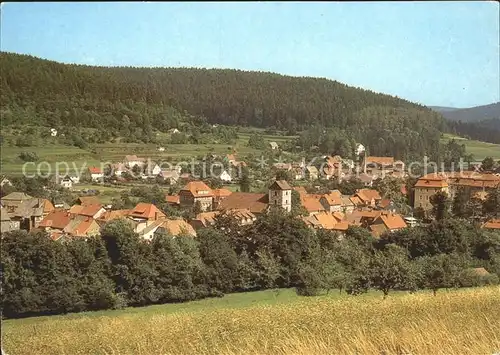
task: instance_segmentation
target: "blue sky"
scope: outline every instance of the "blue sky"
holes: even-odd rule
[[[1,13],[1,50],[27,54],[62,62],[112,66],[214,67],[266,71],[298,76],[326,77],[351,85],[394,95],[428,105],[467,107],[500,101],[499,3],[495,2],[356,2],[281,3],[277,2],[219,3],[103,3],[3,3]]]

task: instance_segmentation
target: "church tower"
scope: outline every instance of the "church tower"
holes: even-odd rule
[[[279,206],[283,208],[290,213],[291,209],[291,195],[292,189],[286,180],[276,180],[269,188],[268,196],[269,198],[269,206]]]

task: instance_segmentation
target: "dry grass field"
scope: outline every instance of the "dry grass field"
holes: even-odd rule
[[[311,354],[479,354],[490,355],[500,351],[500,287],[437,292],[437,297],[427,292],[391,296],[385,300],[380,297],[328,297],[296,298],[288,302],[262,303],[237,307],[228,304],[227,307],[202,306],[204,301],[193,302],[194,306],[184,305],[172,313],[173,305],[148,307],[143,313],[140,309],[104,312],[5,321],[2,328],[3,346],[9,355],[34,354],[215,354],[298,354],[302,355]],[[170,311],[162,312],[162,307],[167,307]]]

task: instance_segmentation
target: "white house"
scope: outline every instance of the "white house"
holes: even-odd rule
[[[162,178],[171,185],[175,184],[178,182],[179,178],[180,175],[178,171],[174,170],[164,169],[157,175]]]
[[[78,184],[80,181],[80,176],[76,175],[71,175],[73,176],[68,176],[71,180],[73,184]]]
[[[2,187],[6,185],[11,186],[12,186],[12,184],[10,180],[8,178],[4,177],[0,177],[0,187]]]
[[[141,168],[144,167],[145,163],[145,159],[144,158],[140,158],[135,155],[126,155],[124,161],[125,166],[131,169],[132,168],[137,165],[138,166]]]
[[[173,134],[177,133],[181,133],[180,132],[177,128],[172,128],[174,129],[170,129],[168,132]]]
[[[89,167],[89,170],[92,181],[99,181],[103,179],[104,175],[101,169],[97,167]]]
[[[225,182],[231,182],[232,180],[231,175],[225,170],[224,170],[219,177],[220,179],[221,180]]]
[[[361,143],[357,143],[356,146],[355,152],[358,156],[362,154],[364,151],[365,153],[366,148]]]
[[[58,133],[56,129],[52,128],[51,128],[50,132],[51,130],[51,136],[53,137],[57,136],[57,132]]]
[[[273,141],[274,142],[269,142],[269,145],[272,150],[275,150],[279,148],[279,147],[277,143]]]
[[[150,176],[156,176],[161,173],[161,169],[159,165],[154,163],[151,163],[147,165],[145,169],[145,175]]]
[[[60,180],[60,185],[64,188],[66,188],[71,189],[73,185],[73,182],[70,177],[66,176]]]
[[[165,148],[163,147],[159,147],[157,150],[160,152],[164,152],[165,150]]]

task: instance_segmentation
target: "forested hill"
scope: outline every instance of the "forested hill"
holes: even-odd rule
[[[204,117],[211,123],[265,127],[273,127],[295,131],[308,127],[314,123],[349,131],[356,131],[353,138],[366,140],[384,138],[391,143],[390,132],[423,140],[422,146],[431,149],[427,141],[435,143],[444,124],[442,116],[425,107],[399,98],[351,87],[335,81],[319,78],[292,77],[268,73],[221,69],[101,67],[62,64],[25,55],[0,52],[1,73],[0,80],[4,124],[29,122],[40,125],[66,125],[102,128],[115,128],[121,124],[122,118],[126,113],[131,126],[140,127],[152,124],[152,128],[162,130],[168,126],[167,109],[173,108],[178,111]],[[383,143],[375,142],[365,142],[368,146]]]
[[[492,104],[463,109],[445,110],[440,110],[440,108],[435,108],[435,110],[442,113],[445,118],[453,121],[472,122],[495,119],[500,119],[500,102]]]
[[[448,125],[451,132],[462,136],[474,139],[497,144],[500,143],[500,102],[492,104],[463,109],[452,109],[440,107],[430,107],[434,110],[441,113],[448,121]]]

